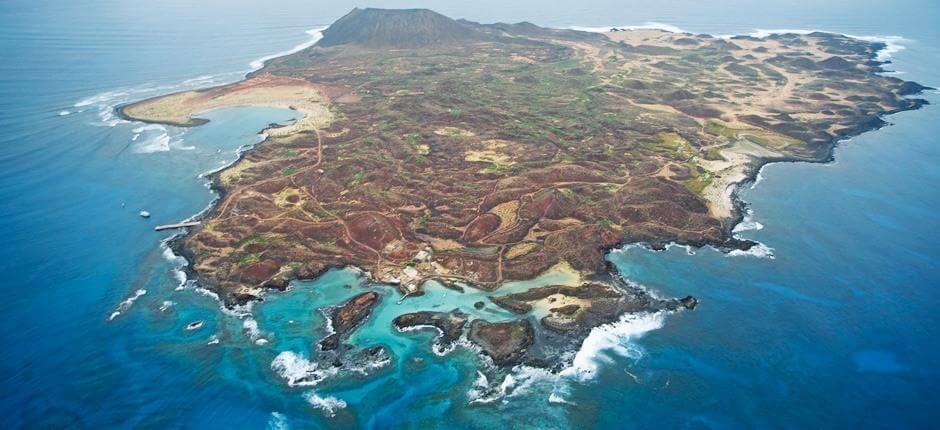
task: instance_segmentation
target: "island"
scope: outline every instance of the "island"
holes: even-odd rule
[[[878,55],[886,45],[830,33],[722,37],[655,30],[616,29],[601,33],[545,28],[529,23],[484,24],[452,19],[428,10],[355,9],[331,25],[313,47],[271,60],[238,83],[162,96],[121,106],[118,113],[131,120],[185,126],[203,125],[200,113],[229,106],[270,106],[294,109],[303,116],[292,124],[267,128],[265,140],[211,178],[219,200],[188,233],[173,241],[173,249],[191,262],[188,271],[201,286],[217,293],[229,307],[262,299],[270,290],[284,290],[292,280],[314,278],[330,268],[357,267],[374,282],[397,287],[402,300],[422,294],[425,283],[435,281],[459,292],[467,288],[490,290],[489,302],[467,303],[466,310],[407,312],[394,320],[399,331],[431,326],[439,331],[439,350],[463,339],[476,345],[497,368],[523,364],[559,370],[595,326],[614,322],[627,313],[691,310],[696,298],[661,298],[622,280],[604,257],[610,249],[635,242],[658,250],[671,243],[742,251],[756,245],[731,233],[746,209],[735,193],[767,163],[785,161],[827,162],[839,140],[884,126],[884,115],[921,107],[927,101],[912,97],[926,88],[886,74]],[[382,299],[374,293],[364,292],[329,312],[334,332],[317,344],[323,359],[342,367],[348,337]],[[528,280],[550,272],[564,272],[578,281],[508,293],[499,290],[508,281]],[[517,318],[492,321],[466,314],[471,307],[505,309]],[[370,349],[366,355],[385,355],[381,349]]]

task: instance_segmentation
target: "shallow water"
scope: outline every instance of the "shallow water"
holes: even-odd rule
[[[929,427],[936,419],[939,354],[935,341],[938,325],[938,196],[939,125],[935,106],[890,117],[893,126],[855,138],[837,149],[835,164],[777,164],[765,167],[759,185],[742,193],[763,229],[740,232],[772,248],[774,259],[676,248],[656,253],[633,247],[609,256],[628,278],[665,295],[700,297],[697,311],[643,316],[596,331],[571,370],[559,378],[531,369],[518,369],[512,379],[486,382],[502,388],[503,397],[479,397],[476,353],[460,348],[442,357],[430,352],[433,331],[396,333],[389,321],[400,312],[455,308],[495,320],[509,315],[490,306],[479,312],[471,306],[477,300],[440,287],[399,304],[393,288],[365,283],[354,270],[334,270],[255,307],[251,317],[220,312],[216,300],[179,281],[160,243],[172,233],[153,233],[153,225],[182,220],[202,210],[213,199],[199,175],[234,161],[239,148],[259,141],[258,131],[269,123],[292,120],[292,111],[240,107],[212,112],[207,126],[185,129],[125,123],[109,114],[115,105],[161,93],[233,81],[258,64],[256,60],[311,42],[309,31],[333,21],[352,6],[276,0],[257,6],[172,1],[150,6],[114,1],[0,4],[0,47],[7,55],[0,67],[0,206],[0,268],[4,269],[0,390],[3,427],[152,426],[221,427],[412,427],[489,428],[511,424],[517,427]],[[903,35],[893,59],[905,79],[940,85],[940,12],[935,2],[733,2],[635,2],[628,8],[617,2],[430,4],[442,13],[486,22],[527,20],[554,27],[667,24],[691,31],[725,34],[777,28],[824,29],[859,35]],[[303,361],[327,329],[320,307],[334,304],[369,288],[383,295],[375,316],[352,338],[357,344],[386,344],[395,359],[369,378],[337,375],[320,384],[290,387],[285,377],[313,370]],[[142,209],[154,215],[145,221],[136,214]]]

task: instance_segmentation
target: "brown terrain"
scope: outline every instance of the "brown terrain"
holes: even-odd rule
[[[493,299],[497,304],[525,315],[542,309],[541,329],[561,333],[581,332],[625,313],[695,306],[692,298],[667,303],[610,280],[588,277],[609,272],[604,252],[622,243],[641,242],[657,247],[669,242],[732,249],[752,246],[730,234],[742,211],[733,191],[767,162],[789,160],[826,161],[837,140],[885,125],[882,115],[920,107],[925,101],[909,97],[925,87],[885,75],[875,55],[884,45],[826,33],[725,38],[647,30],[594,33],[547,29],[526,23],[485,25],[450,19],[426,10],[355,10],[330,27],[316,46],[271,61],[239,83],[203,90],[173,94],[124,106],[120,113],[136,120],[188,126],[201,124],[198,113],[224,106],[253,105],[289,107],[305,114],[297,123],[268,130],[269,138],[213,178],[221,199],[196,228],[176,243],[176,248],[191,261],[196,280],[232,304],[260,298],[266,289],[284,289],[292,279],[312,278],[332,267],[355,266],[364,269],[373,280],[398,285],[403,296],[420,294],[423,282],[435,279],[495,291],[506,281],[530,279],[554,267],[584,276],[583,286],[558,286]],[[498,363],[516,363],[533,343],[530,318],[507,322],[470,321],[468,335]],[[463,330],[463,320],[428,314],[413,318],[452,334]],[[362,318],[350,310],[349,321]]]

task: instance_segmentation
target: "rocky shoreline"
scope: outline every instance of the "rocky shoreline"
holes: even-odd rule
[[[238,189],[225,181],[224,175],[236,165],[269,162],[277,167],[258,175],[261,183],[279,183],[264,193],[275,194],[298,189],[284,213],[299,210],[306,218],[301,222],[341,225],[342,248],[335,248],[336,231],[325,228],[292,240],[305,244],[311,254],[294,251],[272,252],[273,258],[262,259],[259,251],[268,251],[261,245],[239,250],[246,241],[246,230],[256,230],[256,224],[226,226],[242,237],[220,238],[206,233],[195,239],[188,230],[167,241],[170,249],[191,263],[180,269],[201,286],[218,294],[223,305],[230,308],[261,300],[268,290],[284,291],[292,280],[314,279],[327,270],[338,267],[362,267],[371,281],[397,284],[404,299],[422,294],[421,285],[428,280],[443,279],[446,286],[460,293],[464,288],[448,281],[458,280],[463,284],[493,292],[491,302],[520,316],[517,320],[492,322],[477,318],[472,320],[458,310],[445,313],[427,311],[400,315],[393,324],[400,330],[429,326],[440,330],[439,346],[451,345],[463,338],[476,345],[498,366],[506,367],[521,364],[554,369],[563,368],[564,362],[558,358],[576,349],[594,327],[614,322],[623,314],[667,312],[694,308],[698,302],[692,297],[665,300],[655,298],[640,288],[624,283],[609,262],[601,271],[603,257],[613,249],[636,243],[657,251],[673,244],[701,247],[709,246],[724,252],[752,249],[757,242],[735,237],[734,229],[744,218],[748,204],[738,197],[741,188],[753,183],[764,165],[780,162],[828,162],[834,158],[834,149],[841,141],[887,125],[884,116],[921,107],[928,103],[921,99],[902,98],[894,101],[893,109],[869,107],[864,113],[840,111],[842,122],[829,124],[829,131],[814,123],[801,133],[812,136],[813,145],[784,151],[791,143],[795,119],[771,109],[774,119],[754,114],[742,115],[738,123],[720,122],[719,131],[701,136],[662,132],[655,128],[641,130],[647,134],[653,133],[659,141],[635,150],[663,164],[659,175],[654,168],[636,169],[653,178],[646,182],[651,194],[627,194],[621,198],[636,205],[635,212],[611,212],[609,207],[593,207],[579,217],[598,222],[594,225],[575,217],[578,203],[590,201],[570,197],[574,186],[561,184],[606,184],[600,192],[583,188],[592,203],[599,196],[614,194],[625,188],[618,178],[604,177],[599,173],[602,159],[585,160],[583,164],[598,167],[596,172],[576,164],[538,170],[531,175],[546,181],[553,189],[529,192],[517,182],[531,179],[523,176],[513,177],[514,171],[496,172],[508,184],[505,190],[483,195],[476,218],[457,212],[447,214],[462,230],[450,225],[427,226],[427,218],[440,216],[440,202],[420,201],[399,204],[400,219],[376,213],[370,206],[338,216],[326,209],[320,199],[309,192],[310,200],[303,193],[307,185],[295,183],[295,177],[320,185],[338,201],[341,209],[377,199],[374,195],[365,194],[356,199],[342,197],[356,189],[367,175],[360,167],[340,164],[333,169],[342,173],[343,178],[329,178],[320,165],[327,147],[345,143],[350,129],[328,124],[300,130],[309,147],[310,136],[317,136],[316,163],[305,168],[311,171],[298,172],[292,163],[283,168],[273,156],[271,145],[284,145],[281,154],[297,149],[291,139],[270,137],[241,153],[231,165],[208,175],[210,190],[219,196],[197,219],[209,221],[224,212],[229,200],[236,200]],[[773,147],[775,156],[751,156],[743,168],[743,178],[729,185],[731,212],[729,217],[715,220],[703,216],[702,194],[690,196],[693,184],[674,181],[690,181],[706,173],[702,167],[665,156],[675,146],[677,152],[696,149],[704,155],[708,143],[727,149],[744,140],[737,132],[756,130],[765,133],[749,142],[755,146],[760,139],[772,141],[762,146]],[[343,340],[369,316],[379,299],[375,292],[361,294],[330,312],[335,332],[318,343],[324,358],[340,364],[345,350]],[[578,272],[590,274],[589,279],[578,286],[547,285],[519,293],[499,295],[499,285],[508,280],[531,279],[542,272],[535,269],[549,267],[553,258],[560,264],[575,258]],[[638,49],[661,54],[675,48],[651,47],[638,48],[621,40],[615,48],[569,33],[535,32],[527,28],[522,34],[580,49],[586,42],[597,43],[619,55],[632,53]],[[235,249],[248,264],[241,266],[235,263],[237,255],[224,255],[218,260],[236,269],[235,276],[197,270],[198,252],[208,255],[219,249]],[[470,155],[445,153],[446,159],[472,163],[480,159],[509,160],[519,154],[491,155],[506,145],[500,138],[482,141],[488,146]],[[505,268],[513,263],[508,255],[526,244],[537,248],[547,243],[543,237],[552,237],[556,242],[546,256],[529,258],[533,262]],[[836,77],[853,64],[841,57],[815,62],[803,58],[778,60],[786,67],[806,63],[808,67],[832,68]],[[666,99],[675,103],[668,107],[694,118],[711,117],[709,109],[695,109],[684,100],[695,95],[687,91],[672,93]],[[296,86],[299,78],[281,64],[272,64],[269,72],[291,74],[287,77],[272,77],[267,69],[251,73],[248,78],[270,82],[284,81]],[[476,139],[474,132],[454,127],[444,127],[429,133],[435,139]],[[849,55],[867,52],[866,72],[876,75],[884,72],[883,63],[876,61],[877,52],[859,44]],[[917,94],[929,88],[905,81],[895,92],[905,97]],[[185,122],[164,119],[157,122],[181,126],[199,125],[197,117]],[[494,172],[482,174],[471,163],[465,174],[485,179]],[[290,226],[267,226],[263,231],[284,235]],[[117,109],[118,115],[129,120],[142,120],[128,113],[126,104]],[[678,130],[689,125],[670,118],[664,125]],[[653,208],[646,207],[645,201],[633,202],[638,195],[658,203]],[[430,147],[409,147],[423,157],[429,155]],[[582,76],[588,72],[578,69],[563,72],[572,76]],[[518,251],[524,260],[533,255],[530,248]],[[522,56],[511,61],[531,64],[532,58]],[[668,167],[691,174],[670,176]],[[648,87],[631,83],[625,87],[631,91]],[[618,223],[601,217],[606,215],[624,217]],[[256,275],[259,280],[242,281],[244,275]],[[534,78],[522,76],[517,83],[530,83]],[[754,40],[731,38],[731,44]],[[538,51],[524,51],[528,55],[548,55]],[[517,27],[507,26],[504,31],[520,31]],[[327,91],[328,86],[317,86],[315,91]],[[361,136],[352,136],[348,142],[358,142]],[[756,129],[740,128],[741,121]],[[262,205],[247,198],[247,205]],[[310,255],[321,256],[322,260],[312,261]],[[329,99],[340,99],[349,95],[344,93]],[[322,245],[329,237],[335,245]],[[852,127],[832,128],[850,122]],[[435,141],[435,152],[444,144]],[[614,171],[618,166],[606,166],[607,171]],[[570,234],[549,236],[557,231]],[[485,34],[493,28],[481,26]],[[432,253],[431,244],[441,249]],[[455,252],[452,243],[462,247]],[[713,43],[703,36],[703,43]],[[859,103],[873,103],[860,98]],[[373,126],[358,124],[371,130]]]
[[[537,287],[523,292],[488,296],[491,302],[519,316],[519,318],[492,322],[482,318],[471,319],[458,309],[447,312],[420,311],[401,315],[394,320],[395,328],[403,332],[433,327],[438,333],[433,347],[439,352],[446,351],[463,338],[480,349],[497,367],[506,368],[522,364],[558,372],[571,363],[559,358],[576,350],[594,327],[615,322],[624,314],[670,312],[695,309],[699,301],[690,296],[680,299],[659,299],[652,296],[645,290],[622,281],[614,266],[609,265],[609,274],[597,277],[579,286],[553,285]],[[534,307],[546,315],[538,319],[533,316]]]
[[[527,349],[534,343],[535,333],[529,320],[496,324],[483,320],[469,320],[466,315],[456,309],[450,312],[437,312],[425,311],[400,315],[394,321],[394,326],[401,332],[412,328],[433,327],[440,332],[438,348],[442,351],[453,345],[463,336],[468,320],[470,331],[465,335],[499,366],[507,367],[522,363],[538,367],[549,367],[557,371],[565,367],[566,363],[551,362],[542,357],[530,357],[524,360]],[[735,184],[731,197],[736,211],[725,229],[727,237],[724,242],[652,241],[623,241],[604,250],[605,255],[613,250],[632,245],[640,245],[656,251],[665,250],[669,244],[699,248],[710,247],[725,253],[735,250],[747,251],[758,243],[734,237],[733,229],[743,220],[748,204],[738,196],[738,191],[754,183],[761,169],[768,164],[805,162],[810,163],[828,163],[835,160],[834,153],[840,143],[859,135],[891,125],[879,117],[881,121],[833,138],[828,144],[822,156],[813,159],[803,158],[778,158],[758,159],[748,168],[745,179]],[[625,309],[595,321],[572,323],[571,319],[564,319],[577,311],[570,305],[552,310],[552,314],[539,320],[543,328],[569,334],[580,333],[579,337],[553,338],[555,344],[579,344],[594,326],[612,322],[625,312],[654,312],[663,310],[694,309],[699,302],[693,296],[660,302],[658,307]],[[497,305],[518,314],[528,313],[532,309],[525,299],[549,294],[559,290],[574,291],[581,287],[547,286],[535,288],[526,293],[501,296],[490,296],[490,300]],[[350,326],[323,339],[320,343],[322,351],[332,351],[338,348],[340,339],[369,315],[357,314],[358,320]],[[209,215],[225,194],[225,188],[218,184],[217,179],[223,168],[209,175],[210,190],[219,195],[197,219]],[[186,232],[168,240],[168,248],[191,263],[193,257],[183,245]],[[264,298],[252,295],[235,295],[232,302],[223,302],[224,307],[241,306]],[[388,359],[382,346],[368,348],[366,360]],[[606,291],[601,283],[588,284],[591,293],[603,297]],[[183,269],[189,277],[196,277],[198,284],[205,285],[188,263]],[[617,280],[616,269],[609,265],[610,274],[600,277]],[[324,272],[337,267],[329,267],[311,277],[296,280],[314,280]],[[356,298],[367,296],[377,301],[376,293],[363,293]],[[883,114],[887,116],[912,109],[899,109]],[[332,355],[333,365],[340,366],[340,359]],[[242,158],[250,149],[242,152],[233,164]],[[918,109],[929,103],[924,101],[913,108]],[[462,292],[462,287],[452,287],[453,291]],[[922,86],[917,92],[932,89]],[[369,302],[367,312],[376,304]],[[284,291],[285,285],[274,289]],[[621,289],[627,284],[619,282]]]

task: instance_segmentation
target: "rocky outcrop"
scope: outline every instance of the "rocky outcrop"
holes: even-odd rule
[[[330,317],[334,333],[326,337],[320,342],[320,346],[323,351],[328,351],[337,349],[341,343],[351,332],[355,328],[370,315],[372,310],[379,303],[379,295],[374,292],[365,292],[354,297],[339,307],[333,310]]]
[[[540,325],[551,331],[568,334],[585,334],[595,326],[616,321],[624,313],[674,311],[681,308],[692,309],[697,305],[697,300],[691,296],[680,299],[657,299],[644,290],[619,281],[616,277],[612,277],[613,282],[591,282],[576,286],[553,285],[535,288],[521,292],[500,296],[490,297],[491,301],[504,308],[518,314],[528,314],[536,307],[547,309],[548,314],[541,318]]]
[[[395,327],[402,331],[413,328],[418,328],[424,326],[431,326],[437,328],[441,333],[439,339],[442,344],[450,344],[459,339],[463,333],[463,329],[467,321],[467,315],[456,309],[448,313],[426,311],[404,314],[397,317],[392,321]]]
[[[515,364],[521,361],[529,347],[533,344],[535,337],[534,329],[528,320],[522,320],[494,323],[482,319],[478,319],[471,322],[468,337],[470,341],[479,346],[497,365],[504,366]]]

